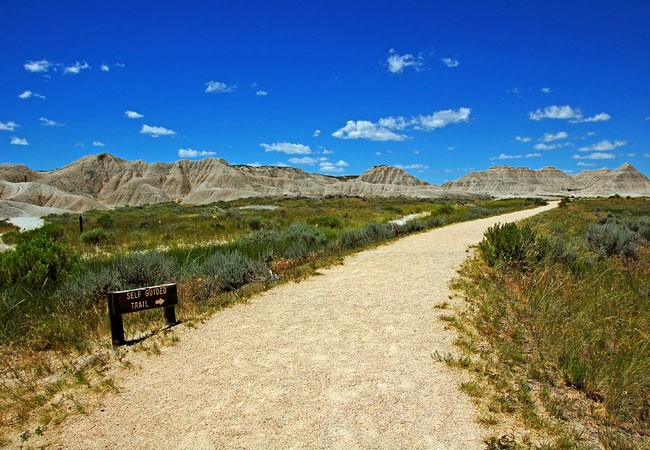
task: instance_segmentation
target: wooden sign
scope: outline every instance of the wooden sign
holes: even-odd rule
[[[173,325],[177,323],[175,316],[175,312],[174,305],[178,304],[177,288],[176,284],[167,284],[163,285],[130,290],[109,292],[108,295],[108,303],[113,345],[125,345],[122,314],[136,312],[156,308],[165,307],[164,314],[168,325]]]

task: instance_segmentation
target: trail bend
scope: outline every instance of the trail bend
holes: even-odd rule
[[[148,449],[175,448],[377,448],[481,449],[486,432],[475,421],[476,412],[469,398],[457,389],[464,376],[431,358],[434,352],[455,352],[453,343],[455,336],[438,317],[449,313],[434,306],[450,299],[448,284],[467,255],[467,247],[480,241],[485,230],[493,224],[519,220],[552,208],[554,204],[530,210],[452,225],[408,237],[346,258],[342,265],[320,270],[320,274],[298,283],[282,284],[244,304],[238,304],[217,314],[198,328],[184,333],[176,346],[162,348],[162,355],[148,357],[140,369],[129,371],[119,382],[120,392],[106,397],[101,408],[68,419],[48,437],[49,445],[67,448],[129,448]]]

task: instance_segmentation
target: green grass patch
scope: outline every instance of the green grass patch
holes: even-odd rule
[[[645,234],[650,210],[649,199],[614,199],[574,200],[557,209],[534,217],[524,224],[495,227],[488,231],[475,259],[465,264],[462,280],[457,283],[473,306],[466,320],[477,333],[466,336],[489,346],[489,352],[480,352],[487,366],[482,379],[491,384],[496,398],[507,399],[509,404],[505,410],[516,415],[528,426],[552,437],[560,448],[595,445],[607,448],[646,448],[650,446],[650,275],[650,242]],[[575,430],[598,430],[590,433]]]

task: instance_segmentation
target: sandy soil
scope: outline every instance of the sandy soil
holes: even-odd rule
[[[485,229],[496,222],[514,221],[537,213],[548,207],[450,226],[406,238],[347,258],[344,265],[333,267],[303,282],[281,285],[244,304],[237,305],[218,314],[197,329],[184,333],[176,346],[163,348],[161,355],[145,357],[141,369],[125,371],[118,393],[106,398],[101,408],[70,419],[47,438],[52,446],[67,448],[410,448],[459,449],[484,448],[483,440],[488,430],[481,429],[474,420],[475,411],[470,399],[457,390],[463,375],[432,359],[433,352],[454,352],[454,336],[437,317],[449,313],[434,306],[450,299],[448,284],[467,255],[468,246],[479,242]]]

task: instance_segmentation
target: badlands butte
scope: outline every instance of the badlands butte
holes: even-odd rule
[[[472,172],[455,181],[447,182],[441,186],[427,183],[398,168],[387,166],[376,166],[357,176],[336,177],[317,174],[290,167],[231,165],[222,159],[210,158],[197,161],[181,160],[171,163],[149,163],[142,161],[127,161],[106,153],[84,157],[62,168],[50,171],[35,171],[23,165],[11,164],[0,164],[0,218],[46,215],[50,213],[112,208],[127,205],[134,206],[174,201],[189,204],[204,204],[253,197],[314,197],[337,196],[438,198],[476,196],[509,197],[545,197],[564,196],[589,197],[618,195],[625,196],[650,196],[650,180],[628,163],[614,170],[604,169],[582,172],[573,176],[551,166],[536,171],[522,167],[496,166],[484,171]]]

